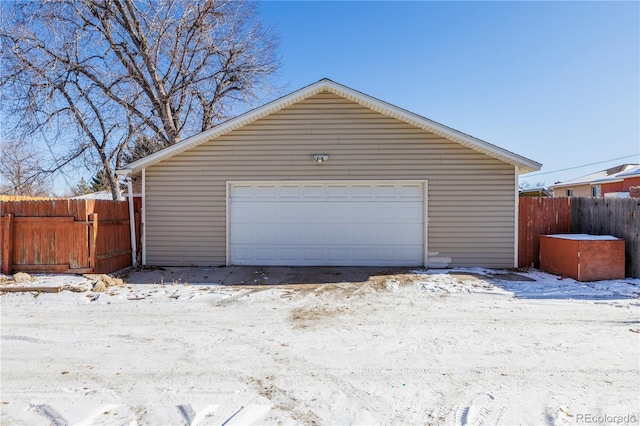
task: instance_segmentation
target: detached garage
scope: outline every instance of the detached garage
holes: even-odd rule
[[[143,235],[142,260],[145,265],[185,266],[252,265],[297,265],[462,266],[513,267],[517,258],[517,204],[518,174],[539,170],[540,164],[480,140],[328,80],[322,80],[129,165],[118,173],[141,182],[143,203]]]

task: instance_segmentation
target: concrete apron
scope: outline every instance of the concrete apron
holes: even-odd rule
[[[155,267],[143,270],[130,272],[123,277],[126,283],[137,284],[180,284],[257,285],[285,285],[308,284],[351,283],[361,283],[369,281],[373,277],[377,277],[402,274],[411,274],[415,271],[425,269],[418,267],[413,268],[403,267],[294,267],[272,266],[231,266],[229,267]]]

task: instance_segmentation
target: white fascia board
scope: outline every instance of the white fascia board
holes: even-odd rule
[[[131,174],[132,172],[133,171],[129,168],[125,168],[127,169],[120,169],[116,170],[116,175],[121,176],[125,176],[125,177]]]
[[[614,177],[615,178],[607,179],[600,179],[592,181],[591,184],[597,184],[614,183],[623,182],[624,180],[624,178]]]
[[[428,119],[327,79],[323,79],[225,122],[176,144],[127,165],[128,172],[123,174],[136,174],[141,170],[165,159],[243,126],[323,91],[328,91],[383,114],[436,134],[487,155],[518,167],[519,173],[523,174],[540,170],[541,164],[476,138]]]

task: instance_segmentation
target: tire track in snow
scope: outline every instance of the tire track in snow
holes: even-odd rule
[[[507,408],[498,404],[494,395],[490,393],[478,393],[467,403],[461,406],[457,407],[453,414],[453,424],[462,426],[467,425],[499,425],[502,418],[507,410]]]
[[[284,390],[273,384],[275,377],[267,375],[264,379],[251,376],[245,376],[241,379],[253,387],[259,394],[273,403],[274,407],[290,414],[293,419],[304,424],[322,424],[322,420],[314,413],[310,410],[303,411],[298,408],[300,405],[297,399]]]
[[[38,338],[37,337],[18,335],[2,335],[0,338],[2,340],[6,340],[23,341],[33,343],[41,343],[48,342],[47,340]]]
[[[595,368],[591,369],[518,369],[504,367],[485,367],[464,369],[446,368],[439,369],[429,368],[347,368],[332,367],[300,368],[288,366],[277,367],[277,366],[262,367],[258,366],[252,366],[252,370],[261,370],[268,373],[282,373],[287,375],[317,373],[330,373],[363,375],[378,374],[393,374],[404,373],[415,374],[419,373],[434,374],[461,374],[473,373],[477,374],[520,375],[534,375],[538,376],[552,374],[564,374],[568,375],[581,374],[591,376],[597,373],[633,374],[640,377],[640,371],[632,372],[626,369]],[[234,373],[242,374],[247,372],[245,369],[232,367],[219,367],[212,366],[207,369],[211,372]]]

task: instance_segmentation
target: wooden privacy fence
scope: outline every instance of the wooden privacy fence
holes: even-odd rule
[[[79,200],[60,199],[37,201],[0,201],[0,247],[3,273],[9,274],[14,271],[56,273],[109,273],[131,265],[131,250],[129,212],[127,202],[117,202],[105,200]],[[140,214],[136,213],[136,228],[140,230]]]
[[[520,197],[519,204],[519,220],[518,231],[519,235],[518,248],[518,267],[532,267],[539,268],[539,245],[540,235],[545,235],[559,233],[571,233],[571,207],[569,198],[554,198]]]
[[[32,196],[10,195],[0,195],[0,202],[3,201],[24,201],[45,200],[60,199],[62,198],[52,197],[44,197]]]
[[[519,242],[518,265],[522,267],[539,267],[539,240],[541,235],[560,233],[581,233],[597,235],[612,235],[625,240],[625,274],[629,277],[640,278],[640,199],[636,198],[621,199],[611,198],[545,198],[521,197],[519,203]]]

